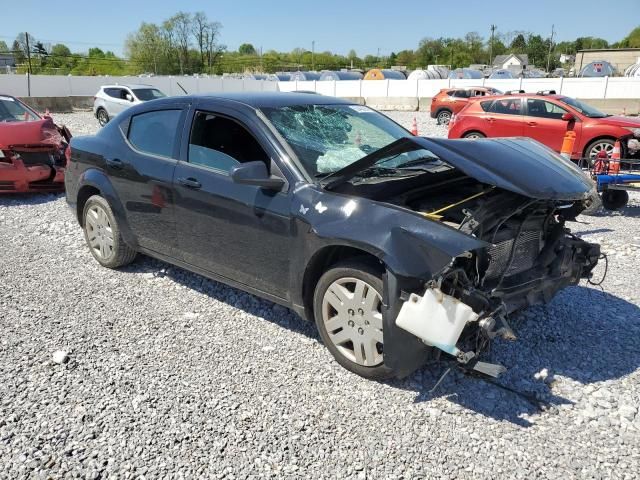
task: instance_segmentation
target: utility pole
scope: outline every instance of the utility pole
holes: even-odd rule
[[[553,40],[555,32],[554,29],[554,25],[552,24],[551,36],[550,41],[548,56],[547,63],[547,73],[549,73],[550,64],[550,60],[552,52],[553,46]]]
[[[490,51],[489,66],[491,67],[493,66],[492,62],[493,58],[492,52],[494,40],[494,33],[497,28],[497,26],[493,24],[491,24],[490,28],[491,32],[490,43]]]
[[[315,53],[315,40],[312,40],[312,70],[315,71],[315,61],[314,57]]]
[[[26,45],[27,53],[28,64],[27,79],[28,94],[29,98],[31,96],[30,85],[30,78],[32,70],[31,63],[31,55],[29,41],[29,36],[28,32],[25,32]]]

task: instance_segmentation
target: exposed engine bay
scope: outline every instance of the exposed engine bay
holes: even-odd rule
[[[481,352],[497,334],[509,338],[514,336],[505,317],[509,314],[524,307],[548,302],[561,288],[577,284],[581,278],[589,278],[600,257],[599,245],[586,242],[574,236],[566,226],[565,212],[575,216],[577,202],[531,198],[480,182],[454,170],[438,174],[437,181],[422,181],[412,189],[413,179],[387,181],[384,189],[379,182],[350,184],[349,190],[417,212],[428,220],[441,223],[487,243],[487,248],[467,252],[453,259],[447,267],[437,273],[418,290],[404,291],[401,296],[404,303],[396,321],[398,326],[419,337],[424,343],[455,356],[461,362],[492,376],[497,376],[503,368],[477,361]],[[392,194],[385,199],[383,192]]]

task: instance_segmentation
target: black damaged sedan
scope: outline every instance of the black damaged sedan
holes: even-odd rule
[[[324,343],[342,366],[362,376],[378,379],[408,374],[442,351],[462,365],[495,376],[502,367],[478,361],[482,351],[496,335],[511,334],[506,316],[517,309],[549,301],[559,290],[589,277],[600,256],[599,246],[572,236],[564,221],[576,215],[588,200],[594,186],[575,166],[537,142],[525,139],[444,140],[415,137],[379,112],[339,99],[304,93],[250,93],[233,95],[175,97],[148,102],[128,109],[93,136],[73,138],[65,179],[68,202],[82,227],[92,256],[105,267],[116,268],[132,262],[138,252],[149,255],[292,308],[304,318],[314,320]]]

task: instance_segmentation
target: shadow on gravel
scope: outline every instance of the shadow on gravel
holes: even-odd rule
[[[139,274],[150,273],[159,277],[167,277],[179,284],[187,287],[199,293],[206,295],[215,300],[226,303],[247,313],[264,319],[289,330],[319,340],[315,325],[301,318],[291,310],[287,308],[216,281],[169,264],[146,256],[142,256],[132,264],[120,270]]]
[[[0,206],[9,207],[27,205],[39,205],[55,201],[64,196],[64,193],[53,194],[51,193],[27,193],[21,194],[0,195]]]
[[[634,204],[629,204],[620,210],[612,211],[602,209],[595,213],[591,215],[583,215],[577,218],[581,220],[589,219],[587,218],[591,217],[597,217],[601,218],[610,217],[628,217],[635,218],[640,217],[640,205]]]
[[[541,405],[545,416],[557,413],[557,406],[574,404],[574,400],[551,393],[550,385],[564,377],[582,385],[620,378],[640,368],[640,349],[637,342],[640,337],[640,307],[603,291],[579,286],[565,289],[549,305],[530,308],[511,318],[511,324],[518,338],[514,341],[497,340],[484,360],[502,364],[509,369],[495,382],[515,391],[509,391],[475,376],[470,376],[454,367],[434,392],[430,392],[447,368],[455,363],[442,362],[426,366],[406,379],[384,382],[392,387],[417,392],[416,403],[442,397],[478,414],[525,427],[533,425],[522,415],[533,415],[541,412]],[[167,277],[179,284],[292,331],[319,340],[314,324],[303,320],[290,310],[236,289],[149,257],[144,257],[122,270],[140,274],[151,274]],[[545,368],[549,372],[546,382],[533,376]]]
[[[445,365],[424,368],[405,381],[391,382],[391,386],[417,391],[416,403],[445,396],[450,401],[482,415],[526,427],[532,424],[521,416],[541,413],[540,406],[544,406],[542,415],[554,415],[560,405],[572,404],[581,397],[581,385],[618,379],[640,369],[640,349],[637,342],[640,337],[640,307],[603,291],[579,286],[564,290],[547,306],[531,308],[514,317],[511,324],[519,338],[514,342],[501,341],[495,342],[487,360],[505,365],[509,370],[496,382],[521,393],[505,390],[479,378],[466,375],[454,369],[433,393],[429,392],[446,369]],[[569,391],[568,399],[552,393],[550,386],[558,381],[558,391]],[[546,381],[533,377],[546,368],[549,372]],[[582,384],[572,386],[573,381]]]

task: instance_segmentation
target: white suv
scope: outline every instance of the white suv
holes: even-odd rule
[[[101,126],[105,125],[117,114],[131,106],[147,101],[165,97],[166,95],[158,89],[152,86],[139,84],[141,85],[103,85],[94,97],[93,111]]]

